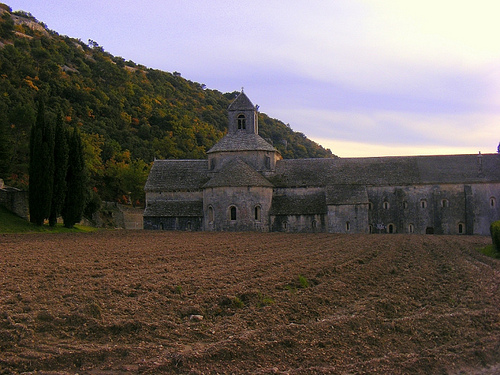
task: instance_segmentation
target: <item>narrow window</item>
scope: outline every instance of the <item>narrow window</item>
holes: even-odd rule
[[[254,217],[255,221],[261,221],[261,207],[259,206],[255,206],[254,213]]]
[[[346,223],[346,231],[350,231],[350,223],[348,220]]]
[[[208,209],[208,219],[209,223],[213,223],[214,221],[214,211],[212,206],[209,206]]]
[[[441,199],[441,207],[444,208],[449,207],[449,201],[447,199],[443,199],[442,201]]]
[[[373,232],[373,226],[371,225],[369,225],[369,233],[372,234]]]
[[[458,233],[460,234],[464,234],[465,230],[465,227],[463,223],[459,223],[458,226]]]
[[[368,204],[368,210],[373,210],[373,204],[374,203],[370,202]]]
[[[238,129],[246,129],[246,120],[244,115],[242,114],[240,114],[237,119],[238,127]]]
[[[271,169],[271,160],[269,156],[266,156],[265,159],[265,165],[266,169]]]
[[[282,224],[283,230],[286,231],[288,230],[288,224],[285,220]]]
[[[409,224],[408,227],[408,233],[414,233],[414,226],[413,224]]]
[[[161,230],[164,230],[164,224],[162,221],[160,224]]]
[[[231,206],[230,209],[230,219],[231,221],[235,221],[237,219],[237,215],[236,208],[235,206]]]
[[[387,210],[390,207],[389,202],[385,201],[383,203],[383,208]]]
[[[392,224],[388,224],[387,228],[387,232],[391,234],[394,233],[394,225]]]
[[[490,200],[490,206],[491,208],[495,208],[496,206],[496,199],[495,197],[491,197]]]
[[[427,206],[427,201],[424,199],[423,198],[420,202],[421,208],[426,208]]]
[[[408,209],[408,202],[406,201],[403,202],[403,207],[404,209]]]
[[[192,229],[192,224],[189,220],[186,225],[186,229],[187,231],[191,231]]]

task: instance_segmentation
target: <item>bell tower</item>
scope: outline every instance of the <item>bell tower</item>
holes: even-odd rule
[[[229,134],[241,133],[252,134],[258,134],[258,121],[257,108],[252,103],[242,90],[242,91],[231,104],[228,109],[228,118],[229,122],[228,131]]]

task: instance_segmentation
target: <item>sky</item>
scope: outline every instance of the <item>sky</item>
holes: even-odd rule
[[[14,10],[26,10],[53,31],[85,41],[94,40],[109,53],[151,68],[180,73],[185,78],[222,92],[244,91],[260,111],[287,124],[341,157],[362,157],[420,155],[496,153],[500,140],[500,23],[498,19],[500,4],[498,0],[266,0],[239,1],[231,0],[2,0]]]

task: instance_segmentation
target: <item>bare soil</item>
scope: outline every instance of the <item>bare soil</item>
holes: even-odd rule
[[[500,261],[483,256],[476,250],[492,242],[488,237],[464,236],[201,233],[133,231],[105,231],[85,234],[42,234],[0,235],[0,374],[78,374],[172,373],[187,374],[244,373],[267,374],[492,374],[500,372]]]

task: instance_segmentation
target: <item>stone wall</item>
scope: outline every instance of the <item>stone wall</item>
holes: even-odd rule
[[[10,211],[23,218],[28,220],[29,218],[28,192],[16,188],[5,186],[3,180],[0,179],[0,204]]]

